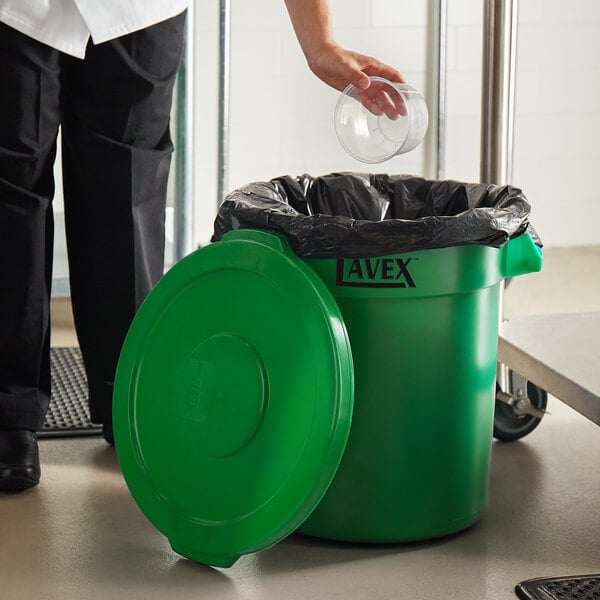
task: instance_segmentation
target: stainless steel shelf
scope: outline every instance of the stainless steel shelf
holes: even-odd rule
[[[596,424],[600,425],[600,312],[528,316],[512,319],[501,324],[498,349],[498,361],[573,408]]]

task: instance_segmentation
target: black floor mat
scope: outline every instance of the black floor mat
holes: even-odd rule
[[[51,348],[51,402],[45,421],[43,429],[38,433],[38,437],[49,437],[91,435],[101,434],[102,426],[91,422],[89,417],[87,381],[79,348]]]
[[[600,574],[552,578],[542,578],[525,581],[519,584],[516,588],[517,595],[523,600],[600,600]]]

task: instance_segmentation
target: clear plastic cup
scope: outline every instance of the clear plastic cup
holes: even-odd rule
[[[340,96],[335,108],[334,120],[337,137],[344,149],[354,158],[365,163],[377,163],[385,161],[399,154],[406,153],[418,146],[425,136],[428,125],[428,110],[423,96],[409,85],[391,82],[384,78],[372,76],[369,88],[362,90],[352,85],[347,86]]]

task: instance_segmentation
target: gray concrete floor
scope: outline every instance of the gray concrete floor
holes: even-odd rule
[[[40,441],[43,474],[41,486],[19,495],[0,495],[0,596],[1,600],[60,599],[135,599],[294,600],[373,599],[390,600],[506,600],[514,598],[514,584],[527,578],[600,572],[600,432],[597,426],[552,397],[549,402],[550,416],[545,417],[538,429],[518,443],[494,443],[488,508],[480,522],[462,533],[427,543],[382,545],[354,545],[320,541],[294,534],[273,548],[241,558],[231,569],[213,569],[182,559],[172,552],[166,540],[145,519],[130,496],[122,478],[115,453],[100,437]],[[557,312],[600,311],[600,247],[572,249],[551,249],[546,252],[544,272],[515,279],[506,292],[505,313],[509,316]],[[53,345],[76,345],[67,300],[53,301]]]

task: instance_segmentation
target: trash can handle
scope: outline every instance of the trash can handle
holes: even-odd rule
[[[282,236],[261,230],[249,229],[240,229],[238,230],[231,230],[223,236],[222,241],[226,241],[233,242],[237,241],[252,242],[267,246],[279,252],[284,252],[289,249],[289,245],[286,239]]]
[[[535,244],[529,233],[524,233],[510,240],[502,249],[502,272],[505,278],[513,277],[527,273],[538,272],[542,269],[542,248]]]

